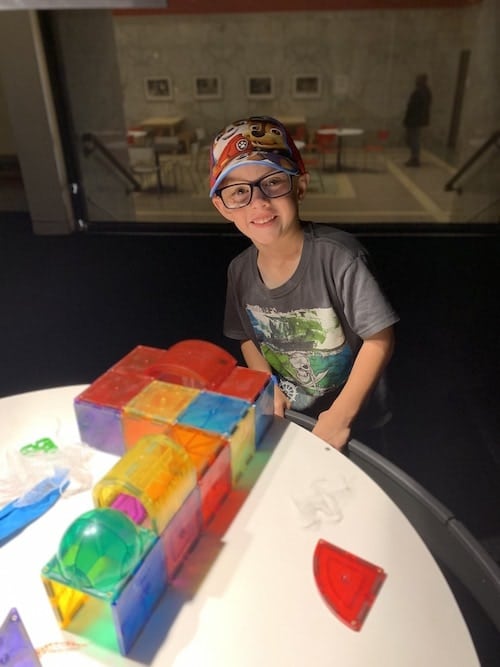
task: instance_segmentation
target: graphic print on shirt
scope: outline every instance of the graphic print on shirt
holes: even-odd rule
[[[316,398],[341,386],[346,380],[352,366],[352,353],[346,341],[344,332],[338,317],[332,308],[321,308],[303,309],[281,312],[273,308],[248,305],[247,311],[263,356],[280,377],[280,387],[292,402],[292,406],[297,409],[303,409],[312,404]]]

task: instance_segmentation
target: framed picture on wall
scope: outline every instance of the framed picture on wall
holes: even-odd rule
[[[148,77],[144,79],[144,90],[146,99],[152,101],[167,101],[173,99],[173,89],[170,77]]]
[[[272,76],[268,75],[247,76],[247,97],[253,99],[270,99],[274,98],[274,80]]]
[[[292,92],[293,97],[298,98],[319,98],[321,95],[321,77],[315,74],[300,74],[293,77]]]
[[[217,76],[197,76],[194,80],[194,97],[201,100],[220,99],[222,95],[221,77]]]

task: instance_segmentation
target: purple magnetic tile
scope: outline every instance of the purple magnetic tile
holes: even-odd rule
[[[8,614],[4,622],[0,628],[0,664],[5,665],[10,665],[17,667],[42,667],[37,654],[33,646],[18,612],[16,608],[12,608]]]

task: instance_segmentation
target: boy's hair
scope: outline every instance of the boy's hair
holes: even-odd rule
[[[294,175],[305,173],[305,168],[300,154],[292,138],[283,124],[274,118],[266,116],[253,116],[249,118],[236,121],[227,126],[215,136],[212,145],[210,158],[210,198],[214,195],[223,179],[236,167],[257,164],[273,167],[278,170]]]

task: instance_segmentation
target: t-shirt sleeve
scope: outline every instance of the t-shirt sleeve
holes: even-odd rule
[[[340,283],[339,295],[341,299],[346,319],[350,327],[359,337],[364,339],[374,335],[397,322],[399,318],[386,296],[369,266],[368,259],[363,252],[354,257],[350,263],[345,267]]]
[[[226,297],[223,330],[224,335],[229,338],[241,341],[247,340],[251,337],[245,325],[246,314],[242,307],[237,295],[237,289],[235,272],[233,263],[231,263],[228,269],[227,276],[227,280]]]

